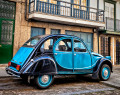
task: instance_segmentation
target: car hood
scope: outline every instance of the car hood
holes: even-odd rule
[[[91,54],[95,56],[102,57],[103,57],[103,56],[97,53],[93,52]]]
[[[22,66],[25,62],[34,49],[35,48],[27,47],[21,47],[15,55],[11,61],[12,62],[14,63]]]

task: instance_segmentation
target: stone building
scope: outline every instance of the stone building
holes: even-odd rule
[[[104,0],[104,7],[102,7],[100,8],[105,10],[105,28],[100,28],[99,33],[99,45],[100,43],[99,47],[99,51],[102,55],[107,56],[111,56],[113,64],[114,66],[115,64],[118,65],[120,64],[120,0]]]
[[[106,19],[108,17],[106,12],[107,10],[105,6],[103,6],[110,2],[105,0],[104,0],[1,0],[0,3],[0,64],[2,64],[7,63],[18,50],[29,38],[37,35],[54,34],[65,34],[74,35],[79,37],[83,39],[87,45],[89,50],[93,50],[94,52],[103,54],[104,56],[109,55],[111,55],[113,64],[116,64],[116,56],[117,52],[116,47],[116,37],[119,37],[119,32],[112,31],[111,35],[107,33],[108,29]],[[120,5],[118,1],[110,1],[115,3],[114,4],[114,10],[116,10],[116,13],[119,13],[118,8],[120,9]],[[120,19],[120,15],[114,14],[114,23],[117,30],[117,24],[115,23],[119,23],[120,23],[119,21],[117,22],[116,19],[119,19]],[[111,41],[106,41],[107,37]],[[108,43],[110,44],[108,47]],[[105,50],[104,52],[101,50]],[[111,51],[108,53],[106,52]],[[111,12],[114,13],[114,11]],[[118,26],[119,28],[120,24]],[[105,12],[103,11],[106,10]],[[103,45],[106,44],[105,46]]]

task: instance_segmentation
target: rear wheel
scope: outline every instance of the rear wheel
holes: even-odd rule
[[[101,80],[106,81],[110,78],[111,72],[111,71],[110,67],[106,64],[105,64],[101,67],[100,71],[99,76]]]
[[[36,77],[35,80],[35,84],[36,84],[38,88],[42,88],[43,89],[48,88],[52,83],[54,79],[54,76],[52,75],[40,75]]]

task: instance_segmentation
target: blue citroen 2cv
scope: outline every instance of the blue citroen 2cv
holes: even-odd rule
[[[110,56],[104,57],[102,55],[89,51],[86,44],[83,41],[83,40],[77,37],[69,35],[64,35],[60,34],[62,35],[50,35],[36,36],[32,38],[29,39],[18,51],[11,61],[11,62],[8,63],[8,68],[7,66],[6,71],[8,74],[20,77],[25,80],[29,77],[33,77],[37,87],[42,88],[48,88],[52,83],[54,79],[54,75],[62,75],[81,74],[92,74],[92,76],[94,79],[98,79],[103,80],[105,81],[109,79],[112,71],[112,67],[111,58]]]

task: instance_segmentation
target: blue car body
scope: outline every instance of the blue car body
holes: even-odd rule
[[[86,44],[85,44],[83,40],[75,36],[65,35],[46,35],[42,36],[37,36],[30,39],[39,39],[38,41],[34,40],[31,43],[35,44],[32,46],[28,46],[25,44],[21,47],[11,61],[11,65],[6,68],[7,73],[11,75],[19,76],[24,75],[30,76],[41,75],[52,74],[50,75],[63,74],[92,74],[93,76],[93,78],[98,78],[99,71],[102,65],[105,64],[109,65],[109,66],[112,72],[112,67],[111,58],[110,56],[104,57],[102,55],[89,51]],[[69,44],[71,44],[71,49],[67,51],[60,51],[56,49],[60,41],[67,40],[65,39],[69,40],[69,42],[65,42],[67,47],[69,47]],[[41,49],[43,48],[40,47],[44,47],[43,43],[47,40],[53,38],[53,45],[51,51],[46,51]],[[80,51],[76,52],[75,49],[77,50],[77,48],[75,48],[74,49],[75,45],[79,47],[82,43],[84,47],[85,48]],[[20,69],[18,71],[16,68],[18,64],[20,67]],[[78,46],[78,44],[79,40],[81,42]],[[29,42],[28,40],[27,42]],[[79,50],[80,50],[79,48],[78,49]]]

